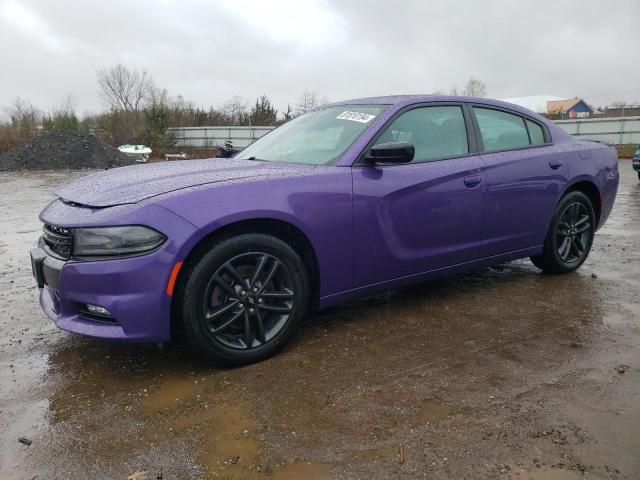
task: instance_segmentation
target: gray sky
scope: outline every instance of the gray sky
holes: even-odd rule
[[[583,97],[596,106],[620,99],[640,102],[640,1],[540,0],[448,0],[438,1],[416,0],[219,0],[145,1],[123,0],[0,0],[0,106],[8,106],[16,95],[30,100],[38,107],[47,111],[70,92],[78,98],[78,112],[101,110],[95,71],[121,63],[132,68],[144,68],[152,74],[157,85],[203,106],[219,105],[235,94],[251,102],[265,92],[280,109],[297,102],[303,89],[317,90],[331,100],[399,93],[425,93],[463,83],[472,75],[485,81],[491,98],[543,94]]]

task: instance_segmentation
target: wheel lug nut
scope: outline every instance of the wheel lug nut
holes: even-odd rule
[[[258,303],[261,303],[259,304],[263,303],[263,299],[261,298],[259,298],[258,301]]]
[[[244,296],[245,296],[247,292],[243,290],[242,292],[241,290],[241,295]]]
[[[250,308],[249,311],[249,313],[253,314],[254,312],[255,314],[255,310],[252,308]]]
[[[239,304],[239,308],[242,309],[244,308],[244,304],[240,303],[242,304]]]
[[[253,290],[254,293],[257,293],[258,292],[258,288],[254,287]]]

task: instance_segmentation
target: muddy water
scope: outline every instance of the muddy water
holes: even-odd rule
[[[540,275],[528,261],[519,261],[370,298],[316,316],[281,355],[256,365],[227,370],[206,364],[176,346],[124,345],[76,337],[56,330],[39,310],[26,252],[38,234],[37,212],[51,197],[50,190],[80,173],[3,174],[0,207],[0,303],[3,319],[0,323],[0,478],[157,478],[281,479],[330,479],[397,478],[462,479],[508,478],[525,480],[640,479],[640,186],[627,161],[621,163],[621,188],[611,220],[597,235],[591,257],[578,273],[561,276]],[[23,436],[32,440],[30,447],[17,442]]]

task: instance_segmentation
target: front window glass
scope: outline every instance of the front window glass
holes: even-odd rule
[[[267,135],[259,139],[238,154],[235,158],[316,165],[328,164],[344,153],[349,146],[359,137],[378,115],[386,109],[387,105],[342,105],[328,107],[307,113],[288,122]]]
[[[524,147],[529,145],[529,138],[523,118],[517,115],[507,113],[502,111],[477,107],[473,108],[479,126],[485,150],[489,151],[509,149]]]
[[[461,106],[430,106],[410,110],[400,116],[392,123],[378,140],[376,144],[391,142],[408,142],[413,144],[415,151],[414,162],[427,161],[464,155],[468,153],[468,144],[464,118]]]

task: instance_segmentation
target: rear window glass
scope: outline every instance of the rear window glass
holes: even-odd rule
[[[523,118],[519,116],[496,110],[478,107],[473,107],[480,131],[484,146],[486,151],[500,150],[524,147],[529,145],[529,137]]]
[[[544,135],[542,127],[536,123],[528,120],[526,120],[527,127],[528,129],[531,142],[532,145],[541,145],[545,143]]]

